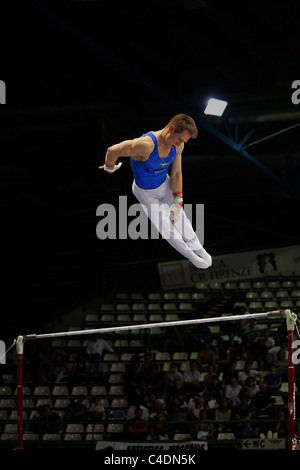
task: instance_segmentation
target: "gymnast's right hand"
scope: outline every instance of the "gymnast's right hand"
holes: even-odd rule
[[[120,168],[122,164],[122,162],[119,163],[111,166],[106,164],[103,165],[98,168],[101,169],[102,169],[107,172],[111,174],[112,174]]]

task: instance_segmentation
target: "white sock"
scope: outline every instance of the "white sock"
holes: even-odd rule
[[[209,255],[203,247],[201,249],[197,250],[195,250],[195,253],[200,257],[204,259],[210,267],[212,264],[212,259],[211,255]]]
[[[198,268],[203,269],[207,269],[209,266],[209,264],[202,258],[197,255],[192,251],[191,252],[189,258],[192,263]]]

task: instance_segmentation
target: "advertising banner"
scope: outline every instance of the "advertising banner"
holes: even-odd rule
[[[207,442],[205,441],[168,442],[162,441],[158,442],[140,443],[134,443],[118,441],[98,441],[96,445],[96,450],[107,450],[109,449],[119,451],[123,450],[124,451],[138,450],[147,451],[155,451],[153,452],[170,450],[175,451],[194,451],[207,450]]]
[[[283,276],[300,275],[300,245],[286,247],[229,254],[213,256],[213,265],[206,270],[198,269],[194,267],[190,261],[186,259],[170,262],[166,262],[158,263],[159,274],[162,288],[167,289],[182,288],[194,286],[198,282],[204,282],[208,284],[214,282],[223,282],[240,281],[265,277],[282,275]]]

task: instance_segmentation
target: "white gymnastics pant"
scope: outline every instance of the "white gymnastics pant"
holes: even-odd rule
[[[211,257],[205,250],[201,244],[194,230],[190,221],[187,217],[183,209],[180,212],[180,216],[179,221],[173,224],[170,219],[170,209],[174,204],[174,200],[169,177],[167,177],[164,183],[156,189],[151,190],[139,188],[134,181],[132,187],[133,193],[147,214],[153,224],[161,235],[166,240],[180,253],[191,261],[196,267],[204,269],[208,268],[212,263]]]

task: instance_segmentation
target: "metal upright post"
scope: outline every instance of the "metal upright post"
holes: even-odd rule
[[[293,361],[293,353],[294,331],[296,320],[296,314],[295,314],[289,310],[285,310],[286,321],[288,334],[288,450],[296,450],[295,416],[295,367]]]
[[[24,450],[23,445],[23,358],[24,344],[24,340],[23,336],[18,336],[16,343],[16,349],[18,357],[17,372],[17,446],[15,450]]]

